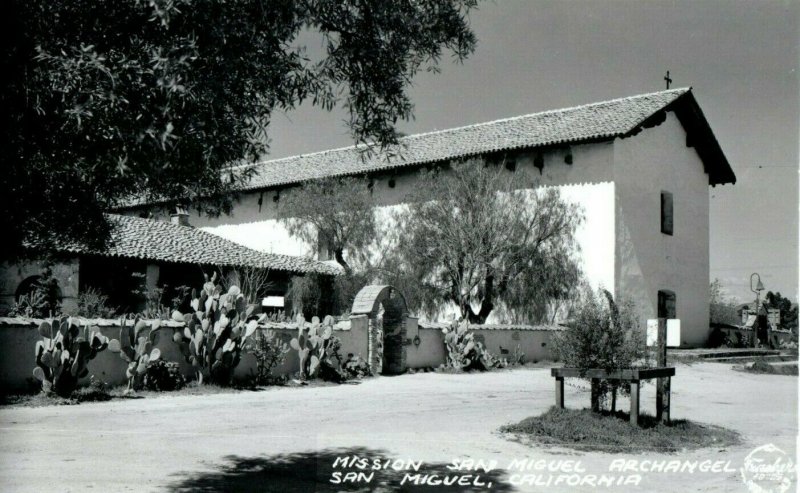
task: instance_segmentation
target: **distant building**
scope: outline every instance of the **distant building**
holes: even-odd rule
[[[705,345],[709,332],[709,309],[707,297],[709,278],[709,186],[736,183],[733,172],[690,88],[670,90],[405,137],[392,160],[380,155],[365,159],[354,146],[264,162],[255,165],[255,178],[241,190],[240,200],[230,215],[213,218],[198,215],[191,220],[198,227],[259,250],[285,254],[319,255],[318,245],[306,245],[289,236],[280,221],[279,200],[300,183],[324,177],[352,175],[368,177],[373,195],[382,209],[399,206],[418,184],[418,170],[427,166],[447,169],[453,160],[479,156],[517,175],[520,188],[559,186],[565,198],[583,206],[587,220],[576,237],[582,249],[583,268],[592,285],[608,287],[617,296],[634,299],[642,318],[675,317],[682,319],[682,343],[686,346]],[[150,215],[166,219],[177,201],[131,205],[121,213]]]
[[[765,316],[768,323],[773,329],[778,328],[781,324],[780,310],[776,308],[767,308],[763,302],[760,302],[757,310],[754,302],[741,304],[736,306],[736,310],[737,314],[741,320],[741,325],[747,327],[752,327],[757,316]]]

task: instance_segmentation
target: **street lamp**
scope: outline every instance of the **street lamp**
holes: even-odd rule
[[[755,319],[753,327],[753,347],[757,347],[758,337],[757,339],[758,316],[759,310],[760,296],[760,292],[765,289],[761,281],[759,273],[752,273],[750,279],[750,290],[756,294],[755,313]],[[754,279],[757,279],[757,282],[754,288]]]

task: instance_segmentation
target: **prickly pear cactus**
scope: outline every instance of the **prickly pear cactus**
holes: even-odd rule
[[[36,366],[33,371],[34,377],[42,383],[42,391],[47,392],[53,392],[61,396],[67,397],[77,388],[78,380],[88,375],[88,363],[100,352],[108,348],[118,348],[119,342],[115,340],[110,340],[99,332],[99,328],[86,325],[81,329],[74,319],[67,317],[48,321],[44,321],[39,325],[38,331],[43,340],[37,342],[35,348],[35,356]]]
[[[174,332],[173,341],[178,344],[187,362],[194,366],[196,378],[199,383],[209,379],[220,385],[230,385],[234,370],[241,360],[241,354],[249,339],[257,328],[258,324],[239,287],[231,286],[226,293],[221,285],[217,284],[217,276],[215,272],[211,278],[207,277],[200,294],[193,291],[191,305],[193,312],[185,314],[173,312],[172,319],[185,322],[185,328]]]
[[[468,330],[468,324],[467,320],[453,321],[450,327],[443,328],[445,346],[447,350],[447,365],[452,368],[466,371],[473,370],[485,370],[507,366],[507,362],[492,355],[485,347],[482,342],[476,341],[472,332]]]
[[[298,330],[298,336],[290,341],[290,347],[298,352],[300,363],[300,375],[302,379],[314,378],[318,375],[321,365],[326,365],[336,368],[340,366],[338,354],[335,348],[336,339],[332,335],[334,320],[330,315],[326,316],[322,322],[315,316],[309,324],[302,315],[298,315],[296,319]]]
[[[150,327],[144,320],[137,318],[131,323],[123,318],[120,322],[121,326],[119,340],[119,348],[113,347],[111,352],[119,352],[121,358],[129,363],[125,374],[128,380],[128,391],[141,389],[149,363],[160,359],[160,350],[156,347],[161,321],[155,320]]]

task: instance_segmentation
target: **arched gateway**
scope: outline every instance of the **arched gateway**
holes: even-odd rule
[[[391,286],[387,285],[371,285],[363,287],[355,297],[351,312],[352,317],[366,316],[368,323],[368,360],[373,373],[396,374],[404,372],[406,368],[406,349],[404,344],[406,339],[406,320],[408,312],[405,300],[401,293]]]

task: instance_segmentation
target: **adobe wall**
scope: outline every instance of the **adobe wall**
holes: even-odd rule
[[[40,320],[8,318],[0,318],[0,392],[23,391],[32,387],[39,388],[32,375],[35,364],[34,348],[37,341],[41,340],[37,330]],[[521,330],[471,329],[494,355],[510,359],[517,344],[525,355],[525,362],[553,360],[551,339],[555,332],[551,330]],[[411,333],[420,337],[420,345],[413,344],[413,336],[406,343],[406,368],[435,368],[445,363],[446,357],[442,330],[421,327]],[[127,364],[118,354],[105,350],[89,363],[89,376],[81,381],[81,385],[88,384],[91,376],[112,385],[123,385],[127,383],[125,375]],[[351,353],[367,361],[367,324],[344,324],[338,324],[333,334],[341,340],[341,355],[344,359]],[[178,362],[182,372],[187,379],[194,379],[194,369],[185,360],[178,347],[172,340],[173,328],[182,330],[183,324],[163,320],[155,346],[159,348],[164,360]],[[283,364],[272,372],[276,375],[295,375],[299,370],[299,359],[296,351],[290,349]],[[256,370],[256,360],[252,354],[244,352],[233,376],[238,379],[244,379]],[[120,327],[118,320],[89,320],[88,324],[98,327],[104,336],[118,340]],[[271,327],[278,337],[287,342],[297,335],[297,329],[287,325],[282,328]],[[510,348],[510,354],[501,354],[502,348]]]
[[[552,337],[556,332],[552,330],[535,330],[525,329],[521,330],[503,329],[469,329],[475,334],[475,338],[482,341],[486,349],[495,356],[512,360],[517,349],[522,353],[524,362],[554,361],[556,358],[553,352]]]
[[[34,347],[37,341],[41,340],[37,328],[41,320],[8,318],[0,318],[0,392],[25,390],[31,383],[33,369],[35,365]],[[112,385],[122,385],[128,383],[125,374],[128,364],[117,354],[107,350],[99,353],[89,364],[89,376],[80,382],[85,385],[92,375],[101,380]],[[194,370],[192,366],[186,362],[179,348],[172,340],[173,328],[182,330],[183,324],[167,321],[161,321],[162,327],[158,332],[155,347],[160,348],[163,360],[178,362],[185,377],[194,379]],[[341,340],[342,346],[340,353],[343,358],[352,353],[366,360],[366,331],[347,328],[336,328],[333,334]],[[99,320],[89,320],[89,325],[97,327],[104,336],[114,339],[119,339],[120,326],[117,320]],[[299,372],[299,359],[296,351],[290,349],[283,364],[272,371],[276,375],[290,375]],[[256,370],[256,358],[251,354],[243,351],[241,360],[234,373],[235,378],[244,379]],[[278,337],[287,343],[297,335],[297,328],[272,328]]]
[[[443,364],[446,360],[446,354],[444,342],[444,335],[440,329],[433,329],[420,327],[418,331],[418,335],[420,339],[420,345],[414,344],[412,336],[411,344],[406,344],[406,366],[413,369],[437,367]]]
[[[643,328],[647,318],[657,318],[658,290],[668,290],[675,293],[677,318],[681,319],[682,346],[696,347],[705,345],[710,332],[708,296],[709,274],[709,178],[694,148],[686,147],[686,132],[673,112],[667,112],[665,122],[652,128],[644,129],[636,136],[615,141],[616,219],[616,295],[634,299],[639,310]],[[661,232],[661,191],[673,193],[674,228],[671,236]]]
[[[586,220],[576,234],[585,272],[593,286],[614,286],[614,190],[613,175],[614,147],[612,142],[599,142],[533,152],[529,151],[509,152],[515,161],[515,181],[520,187],[532,190],[544,186],[560,186],[565,199],[582,206]],[[243,193],[230,214],[212,218],[195,211],[191,212],[190,223],[194,226],[219,235],[227,239],[261,251],[292,255],[317,255],[316,247],[291,236],[281,221],[280,201],[292,192],[293,186],[276,189]],[[379,227],[385,227],[387,241],[391,241],[390,214],[408,201],[408,196],[419,187],[419,167],[408,167],[374,173],[370,177],[373,181],[373,196],[379,209]],[[149,210],[157,219],[169,220],[169,210],[156,207]],[[537,168],[537,159],[541,155],[542,165]],[[139,210],[126,212],[134,215]]]

